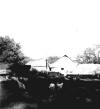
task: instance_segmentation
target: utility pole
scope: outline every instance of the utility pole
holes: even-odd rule
[[[46,57],[46,71],[48,75],[48,61]]]
[[[98,65],[99,63],[100,51],[98,51]]]

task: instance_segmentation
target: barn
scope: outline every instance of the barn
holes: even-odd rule
[[[8,79],[9,73],[10,72],[9,65],[4,63],[0,63],[0,81],[2,81],[2,79],[5,79],[3,78]]]
[[[84,75],[91,75],[100,74],[100,64],[81,64],[77,65],[73,72],[73,74]]]
[[[37,69],[39,71],[48,71],[49,69],[49,67],[47,66],[49,66],[47,62],[47,59],[43,58],[38,59],[29,61],[26,65],[31,65],[31,68]]]
[[[72,60],[71,61],[71,57],[70,59],[67,55],[65,55],[59,59],[55,62],[51,64],[50,65],[51,71],[60,72],[62,74],[67,75],[67,73],[72,73],[75,68],[77,65],[77,63]]]

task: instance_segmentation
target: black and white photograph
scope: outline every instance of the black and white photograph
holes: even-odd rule
[[[89,109],[95,104],[95,109],[100,106],[100,1],[98,0],[0,0],[0,109],[82,109],[80,108]]]

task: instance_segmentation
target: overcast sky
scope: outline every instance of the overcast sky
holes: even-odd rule
[[[16,42],[20,42],[22,46],[22,50],[24,54],[32,58],[39,58],[54,55],[62,56],[66,54],[71,57],[74,57],[83,50],[87,47],[92,46],[90,45],[100,44],[100,4],[99,0],[0,0],[0,36],[4,36],[7,35],[15,39]]]

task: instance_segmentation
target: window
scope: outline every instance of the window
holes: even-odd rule
[[[64,68],[61,68],[61,70],[64,70]]]

